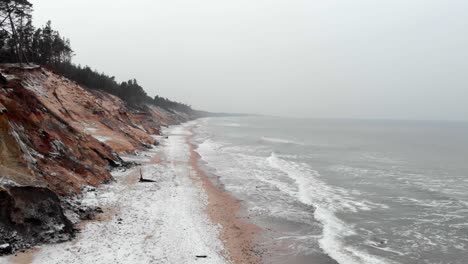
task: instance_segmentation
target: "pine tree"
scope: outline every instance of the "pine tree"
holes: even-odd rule
[[[2,0],[0,3],[0,29],[5,32],[11,35],[13,43],[14,52],[20,63],[22,63],[25,58],[27,62],[26,54],[24,48],[24,35],[22,34],[24,25],[31,17],[32,8],[32,4],[27,0]],[[12,45],[11,44],[11,40],[7,40],[8,44]]]

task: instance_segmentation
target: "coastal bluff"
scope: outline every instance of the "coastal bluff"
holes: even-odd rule
[[[79,199],[82,191],[114,180],[110,172],[114,169],[133,165],[122,160],[119,155],[133,153],[140,150],[151,148],[159,143],[154,136],[159,134],[161,127],[176,124],[190,120],[198,116],[196,111],[183,112],[150,104],[129,105],[121,99],[102,90],[89,89],[44,67],[24,67],[17,64],[0,64],[0,247],[0,255],[7,254],[42,243],[64,241],[72,238],[76,230],[73,226],[81,220],[92,218],[95,211],[100,209],[81,206]]]

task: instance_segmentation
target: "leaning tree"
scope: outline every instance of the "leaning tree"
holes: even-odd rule
[[[18,61],[22,64],[24,60],[29,63],[28,59],[26,55],[24,44],[23,28],[25,23],[31,19],[32,5],[28,0],[0,0],[0,30],[6,32],[12,36],[14,43],[13,45]]]

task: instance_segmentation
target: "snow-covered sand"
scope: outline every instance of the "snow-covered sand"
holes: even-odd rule
[[[20,254],[16,257],[11,256],[0,258],[0,263],[74,263],[133,263],[225,263],[223,243],[219,239],[220,227],[212,223],[206,215],[207,197],[190,164],[190,153],[186,138],[190,132],[183,125],[169,128],[165,133],[170,137],[161,140],[161,146],[141,153],[138,157],[145,179],[153,179],[155,183],[138,183],[140,166],[126,171],[114,173],[115,183],[99,187],[96,191],[88,192],[83,202],[99,206],[105,209],[99,220],[91,221],[84,224],[81,232],[75,240],[60,244],[42,246],[32,253]],[[197,256],[208,256],[205,258],[197,258]],[[136,160],[134,156],[129,158]]]

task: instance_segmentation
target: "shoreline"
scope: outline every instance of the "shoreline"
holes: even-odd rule
[[[175,129],[160,147],[133,158],[140,160],[141,164],[128,170],[113,173],[116,180],[113,184],[102,186],[91,192],[90,197],[82,199],[103,207],[104,213],[96,215],[96,219],[79,222],[81,232],[74,240],[58,244],[44,244],[16,254],[0,258],[0,263],[15,263],[19,264],[40,263],[60,263],[66,259],[73,259],[72,263],[85,263],[97,257],[96,247],[105,257],[104,263],[110,263],[115,260],[110,257],[115,253],[122,250],[126,253],[121,260],[132,259],[138,263],[143,263],[149,259],[162,257],[187,263],[192,263],[196,254],[206,254],[212,263],[257,264],[263,261],[258,241],[262,229],[243,218],[241,202],[220,186],[202,166],[199,154],[195,151],[196,147],[191,141],[193,134],[176,133]],[[146,177],[156,181],[152,184],[138,183],[139,168],[143,168]],[[123,234],[137,245],[145,248],[142,252],[124,241],[119,241]],[[200,242],[193,245],[182,242],[187,235]],[[176,254],[176,245],[183,246],[182,255],[167,256],[167,254]],[[191,132],[190,127],[178,127],[180,129]],[[106,248],[100,245],[104,236]],[[153,254],[146,250],[152,248]],[[154,223],[148,226],[149,221]],[[171,207],[165,206],[172,203]],[[205,230],[201,234],[199,230]]]
[[[262,263],[262,257],[260,252],[256,250],[257,243],[255,241],[261,231],[261,228],[251,223],[244,221],[239,215],[242,208],[240,201],[233,197],[230,193],[218,186],[210,179],[205,171],[201,168],[199,163],[201,159],[200,155],[195,150],[195,145],[191,142],[194,132],[190,129],[192,135],[187,137],[186,141],[189,147],[190,157],[190,165],[195,172],[202,184],[202,186],[208,197],[208,203],[206,211],[210,219],[214,224],[218,224],[222,226],[221,231],[220,238],[228,254],[226,258],[236,264],[257,264]]]

